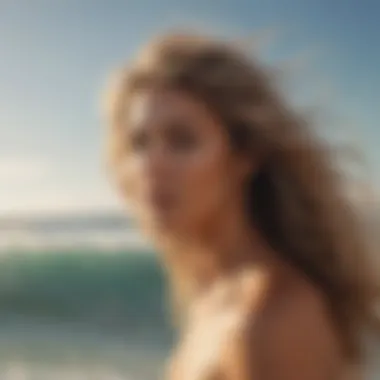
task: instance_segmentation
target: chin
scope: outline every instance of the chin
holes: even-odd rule
[[[179,220],[172,215],[169,215],[165,213],[165,214],[156,215],[152,218],[150,219],[149,224],[151,230],[160,234],[166,234],[171,235],[175,234],[179,231],[179,227],[181,224]]]
[[[149,209],[150,210],[145,210],[144,214],[139,218],[141,227],[153,238],[160,237],[174,237],[186,234],[187,226],[187,221],[183,213],[177,212],[180,210],[170,210],[160,211]]]

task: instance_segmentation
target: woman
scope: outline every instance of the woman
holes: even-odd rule
[[[109,139],[110,163],[119,188],[162,254],[180,315],[180,340],[169,363],[168,378],[176,380],[214,379],[237,380],[311,380],[344,379],[348,368],[361,363],[361,331],[375,320],[374,307],[376,288],[365,259],[367,247],[344,199],[326,147],[313,136],[306,123],[290,109],[274,90],[264,69],[242,52],[224,42],[189,34],[170,34],[153,41],[130,67],[122,72],[109,103],[110,128]]]

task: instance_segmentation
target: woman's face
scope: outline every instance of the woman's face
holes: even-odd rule
[[[225,129],[202,103],[183,92],[171,90],[147,90],[135,94],[132,99],[126,117],[124,134],[127,154],[123,163],[123,183],[134,212],[149,227],[172,233],[195,233],[216,220],[232,201],[236,203],[236,198],[241,196],[244,164],[231,149],[228,137]]]

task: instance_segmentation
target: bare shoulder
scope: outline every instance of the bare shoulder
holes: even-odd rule
[[[261,289],[252,286],[252,296],[251,313],[248,317],[241,332],[229,348],[225,362],[225,369],[230,380],[237,379],[257,379],[261,378],[291,380],[304,379],[315,380],[337,378],[340,367],[340,358],[337,339],[324,298],[310,283],[296,276],[276,285],[269,275]]]

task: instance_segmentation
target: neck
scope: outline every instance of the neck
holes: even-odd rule
[[[232,275],[244,268],[251,267],[263,262],[268,257],[270,250],[260,235],[259,231],[249,222],[245,216],[243,208],[229,208],[231,209],[224,208],[212,223],[208,223],[207,227],[203,227],[195,233],[185,239],[172,243],[169,250],[171,258],[169,265],[174,263],[175,268],[174,271],[179,271],[179,276],[186,279],[193,291],[199,292],[206,288],[219,278]]]

